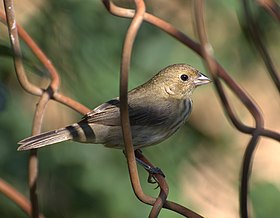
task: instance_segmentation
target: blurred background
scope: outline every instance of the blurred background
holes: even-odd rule
[[[113,16],[107,12],[101,1],[87,0],[80,1],[74,0],[23,0],[15,2],[16,16],[18,21],[34,39],[55,65],[61,76],[61,92],[87,106],[93,108],[118,95],[120,60],[123,40],[130,20]],[[169,199],[192,209],[203,216],[211,218],[218,217],[229,218],[238,217],[238,194],[241,162],[249,137],[237,131],[231,124],[225,115],[213,84],[196,89],[193,98],[194,106],[190,120],[174,135],[163,143],[143,150],[144,154],[165,173],[170,189]],[[39,170],[38,193],[41,212],[47,217],[57,218],[130,217],[138,218],[147,217],[151,207],[138,202],[131,187],[125,158],[121,150],[106,149],[101,145],[83,144],[68,142],[39,150]],[[230,74],[252,97],[261,109],[264,115],[266,127],[280,132],[280,106],[279,95],[258,54],[243,32],[241,1],[228,1],[206,1],[206,22],[209,39],[214,49],[216,58]],[[4,25],[0,25],[0,177],[28,197],[27,166],[29,152],[17,152],[17,142],[31,134],[32,120],[38,98],[24,92],[17,81],[9,48],[8,35]],[[200,57],[179,42],[150,25],[144,22],[137,37],[133,52],[128,86],[132,88],[143,83],[167,65],[177,63],[189,63],[208,75]],[[276,217],[280,215],[280,150],[279,143],[269,139],[261,138],[255,157],[250,184],[251,209],[254,217]],[[168,21],[191,37],[196,38],[194,33],[191,1],[176,0],[147,1],[147,11]],[[279,24],[263,10],[255,10],[262,30],[266,38],[266,45],[278,69],[279,65],[280,37]],[[77,121],[83,116],[58,103],[50,101],[44,120],[43,130],[55,129]],[[42,67],[26,46],[22,43],[26,69],[31,80],[45,88],[48,84],[48,73]],[[0,193],[0,218],[21,218],[26,216],[16,205]],[[252,117],[232,93],[227,91],[236,112],[241,120],[249,125],[254,125]],[[146,182],[148,174],[139,167],[141,181],[145,192],[155,197],[158,193],[156,186]],[[162,209],[160,217],[179,217],[174,213]],[[118,5],[134,8],[133,2],[115,1]]]

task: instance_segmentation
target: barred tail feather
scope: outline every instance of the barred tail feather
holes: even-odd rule
[[[17,143],[20,145],[17,150],[20,151],[24,150],[28,150],[42,147],[53,144],[72,139],[73,137],[69,131],[65,128],[61,128],[61,129],[49,131],[38,135],[32,136],[22,140],[19,142]]]

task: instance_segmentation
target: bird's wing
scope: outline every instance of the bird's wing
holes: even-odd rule
[[[150,106],[150,107],[145,106],[138,103],[137,105],[133,102],[129,102],[128,107],[129,105],[129,110],[130,124],[133,125],[149,126],[154,125],[161,125],[166,120],[166,116],[162,113],[164,108],[160,108]],[[110,126],[120,126],[120,103],[118,99],[113,99],[99,106],[84,116],[82,121]]]
[[[104,103],[97,107],[93,110],[88,113],[83,117],[82,121],[85,121],[89,123],[93,123],[111,126],[120,126],[120,116],[119,105],[119,101],[118,99],[114,99]]]

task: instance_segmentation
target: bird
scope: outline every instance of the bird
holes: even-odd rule
[[[187,64],[173,64],[161,70],[147,82],[135,88],[128,92],[128,110],[134,149],[136,149],[157,144],[168,138],[172,135],[184,124],[191,114],[192,108],[192,94],[196,87],[210,83],[210,79],[192,66]],[[35,149],[65,141],[70,140],[83,143],[102,144],[106,147],[124,149],[124,145],[120,117],[120,99],[117,97],[100,105],[88,113],[78,122],[68,126],[29,137],[18,142],[19,146],[17,150],[21,151],[26,150]]]

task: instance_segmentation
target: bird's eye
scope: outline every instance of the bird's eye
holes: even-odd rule
[[[180,77],[182,81],[187,81],[188,79],[188,75],[184,74],[183,73]]]

